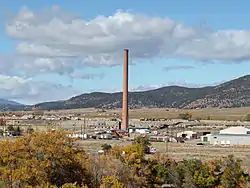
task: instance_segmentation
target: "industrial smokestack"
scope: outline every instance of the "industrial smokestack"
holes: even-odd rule
[[[122,129],[125,129],[125,131],[128,127],[128,51],[129,51],[128,49],[124,49],[124,64],[123,87],[123,95],[122,112]]]

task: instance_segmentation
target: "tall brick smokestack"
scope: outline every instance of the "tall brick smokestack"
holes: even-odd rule
[[[127,129],[128,127],[128,54],[129,50],[128,49],[124,49],[124,64],[123,87],[123,95],[122,112],[122,129]]]

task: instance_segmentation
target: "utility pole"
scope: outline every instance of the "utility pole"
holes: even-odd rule
[[[166,144],[166,149],[165,147],[166,153],[167,158],[168,156],[168,139],[165,140]]]
[[[6,134],[6,124],[4,122],[3,126],[4,128],[3,132],[5,132],[3,134],[5,140]]]
[[[75,134],[75,124],[71,125],[73,126],[73,134]]]
[[[86,134],[85,130],[86,128],[86,120],[84,116],[84,134]]]
[[[168,142],[170,141],[169,137],[170,139],[169,128],[168,130],[169,126],[168,124],[167,129],[167,139],[164,141],[166,142],[165,149],[167,151],[165,151],[168,158]]]
[[[81,125],[81,137],[83,133],[82,127],[82,123]]]

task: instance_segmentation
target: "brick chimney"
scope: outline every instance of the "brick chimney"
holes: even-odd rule
[[[129,51],[128,49],[124,49],[124,65],[123,82],[123,91],[122,108],[122,129],[126,130],[128,127],[128,55]]]

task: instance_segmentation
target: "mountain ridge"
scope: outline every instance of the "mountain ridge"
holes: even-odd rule
[[[206,108],[213,107],[224,108],[243,107],[250,106],[250,75],[246,75],[214,86],[209,86],[197,88],[192,87],[192,88],[180,86],[168,86],[146,91],[141,91],[129,92],[129,107],[132,108],[152,107],[157,108],[178,108],[187,109]],[[72,97],[67,100],[54,101],[50,102],[39,103],[35,105],[26,105],[22,106],[10,105],[5,106],[0,104],[0,110],[30,110],[34,108],[45,110],[75,109],[80,108],[102,108],[109,109],[122,107],[122,92],[106,93],[108,92],[93,92],[91,93],[85,93]]]
[[[0,106],[1,104],[6,105],[23,105],[25,104],[18,103],[18,102],[6,99],[0,99]]]
[[[180,86],[167,86],[151,90],[145,91],[141,91],[129,92],[129,107],[132,108],[151,107],[164,108],[183,108],[192,109],[196,108],[221,107],[227,107],[225,108],[235,107],[250,106],[250,75],[247,75],[234,79],[215,86],[208,86],[197,88],[192,87],[192,88]],[[102,108],[122,108],[122,92],[106,93],[108,92],[93,92],[91,93],[86,93],[75,96],[69,99],[68,100],[50,103],[41,103],[36,105],[37,108],[44,109],[50,108],[57,109],[85,108],[89,107]]]

